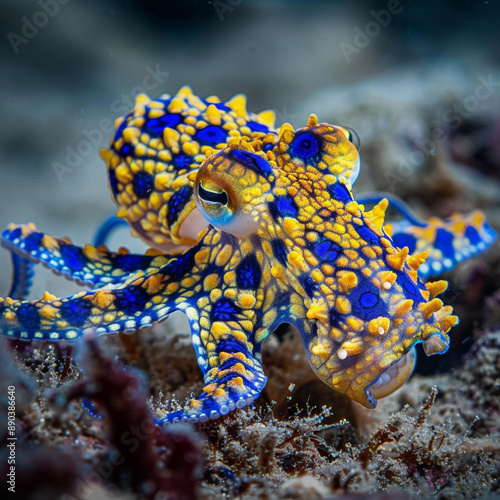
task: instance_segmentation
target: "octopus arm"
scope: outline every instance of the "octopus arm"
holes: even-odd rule
[[[45,234],[37,230],[34,225],[12,225],[2,233],[1,241],[3,246],[20,258],[13,259],[13,280],[9,297],[14,298],[24,298],[28,292],[26,278],[29,268],[27,261],[36,263],[40,262],[57,274],[62,274],[68,279],[75,281],[80,284],[96,288],[108,285],[116,285],[125,282],[135,273],[151,274],[167,263],[171,256],[143,255],[130,254],[127,250],[121,249],[117,252],[112,252],[103,246],[96,248],[87,244],[83,248],[73,244],[66,238],[60,239]]]

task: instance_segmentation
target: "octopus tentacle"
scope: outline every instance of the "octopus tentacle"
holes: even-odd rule
[[[96,231],[94,235],[93,242],[93,246],[98,247],[102,245],[106,245],[109,238],[112,233],[120,227],[129,227],[127,222],[123,219],[118,218],[116,215],[111,215],[102,221]]]
[[[431,277],[452,269],[465,260],[487,249],[497,239],[497,234],[486,221],[483,211],[476,210],[467,214],[460,214],[456,213],[445,220],[433,217],[426,221],[425,227],[421,227],[404,220],[392,224],[392,238],[396,246],[400,247],[407,246],[411,255],[415,256],[426,252],[428,256],[427,260],[420,267],[418,271],[421,278]]]
[[[11,260],[13,269],[11,281],[11,286],[7,295],[9,297],[20,300],[25,299],[28,295],[31,287],[34,274],[34,263],[14,253],[11,253]]]
[[[249,320],[231,321],[231,327],[220,323],[211,328],[209,332],[202,329],[201,335],[203,347],[202,355],[200,352],[202,347],[195,344],[200,364],[205,373],[205,386],[201,395],[196,399],[192,399],[182,410],[170,413],[157,423],[175,422],[179,420],[195,422],[218,418],[237,408],[242,408],[251,404],[260,394],[266,383],[267,379],[263,371],[261,361],[260,342],[255,342],[254,335],[244,323]],[[207,359],[209,364],[204,364]]]
[[[126,249],[121,249],[117,252],[112,252],[103,246],[96,248],[86,244],[83,248],[72,244],[67,238],[60,239],[45,234],[37,230],[34,225],[12,225],[2,233],[2,245],[25,260],[41,263],[55,272],[79,283],[94,288],[106,285],[114,285],[125,282],[133,273],[140,272],[146,274],[154,272],[169,261],[170,255],[142,255],[130,254]],[[14,278],[15,283],[19,278]]]
[[[410,255],[423,259],[422,253],[429,254],[417,272],[421,278],[430,277],[452,269],[465,260],[485,250],[496,240],[497,234],[486,221],[482,211],[478,210],[468,214],[454,214],[445,220],[433,217],[426,221],[416,216],[408,205],[397,196],[387,193],[364,193],[356,197],[356,201],[360,204],[380,204],[385,198],[391,207],[397,210],[405,219],[384,225],[384,230],[391,238],[395,245],[400,248],[408,247]],[[385,210],[379,210],[383,214]]]
[[[185,310],[190,320],[197,319],[189,314],[191,310],[189,298],[179,300],[180,280],[194,265],[195,248],[176,258],[172,258],[157,272],[137,277],[133,275],[125,282],[110,288],[78,293],[68,297],[58,298],[47,292],[40,301],[21,301],[8,298],[0,300],[0,328],[5,336],[27,340],[72,340],[81,336],[84,330],[92,327],[98,334],[107,333],[130,332],[138,328],[147,327],[166,318],[174,310]]]

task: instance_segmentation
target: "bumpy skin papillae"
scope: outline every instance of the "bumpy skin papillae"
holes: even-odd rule
[[[172,244],[192,246],[196,242],[198,232],[207,225],[199,215],[185,221],[195,208],[192,185],[187,175],[196,172],[205,158],[205,152],[224,148],[231,139],[243,136],[262,139],[268,134],[274,135],[274,125],[275,117],[273,111],[265,111],[258,114],[246,113],[244,96],[238,94],[226,103],[214,96],[204,99],[194,95],[188,87],[184,87],[174,96],[165,95],[153,101],[143,94],[138,96],[135,107],[130,113],[116,121],[116,132],[109,149],[101,149],[101,154],[108,166],[109,182],[113,198],[119,206],[118,216],[127,220],[137,234],[151,246],[163,250],[171,250]]]
[[[247,115],[240,97],[223,105],[215,98],[206,103],[183,88],[178,96],[152,101],[140,96],[135,111],[120,124],[109,151],[102,153],[109,165],[112,194],[120,205],[119,215],[127,218],[146,241],[161,249],[175,243],[190,245],[188,221],[193,213],[196,227],[207,226],[194,246],[177,255],[128,256],[122,251],[114,255],[104,248],[75,248],[70,242],[43,235],[30,226],[12,227],[4,234],[4,243],[19,255],[41,261],[68,276],[102,288],[61,299],[46,293],[42,301],[24,302],[8,299],[0,301],[3,333],[14,338],[59,340],[77,338],[87,327],[103,333],[133,330],[163,319],[176,309],[185,312],[190,323],[193,343],[206,383],[203,394],[182,410],[168,414],[162,421],[209,419],[250,403],[262,392],[266,379],[261,366],[261,342],[281,323],[292,323],[300,331],[311,366],[323,381],[368,407],[376,405],[369,388],[420,341],[429,355],[447,350],[448,331],[457,320],[436,296],[447,288],[444,281],[422,285],[416,273],[426,255],[407,256],[407,250],[396,248],[383,226],[386,200],[367,212],[352,199],[351,188],[359,169],[359,155],[342,128],[318,123],[313,115],[305,129],[294,131],[288,124],[281,127],[279,137],[260,121],[271,120],[270,114]],[[181,150],[194,161],[187,167],[174,163]],[[212,144],[192,144],[212,136]],[[204,135],[197,132],[215,126]],[[202,164],[201,150],[208,156]]]

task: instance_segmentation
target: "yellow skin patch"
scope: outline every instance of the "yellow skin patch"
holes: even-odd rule
[[[73,340],[89,327],[100,333],[129,332],[162,320],[174,310],[184,311],[190,323],[193,345],[206,383],[201,396],[187,404],[183,410],[167,414],[159,423],[181,420],[204,421],[252,403],[267,382],[261,364],[261,343],[282,323],[292,323],[301,335],[311,367],[324,382],[369,408],[376,405],[374,394],[384,396],[406,381],[414,361],[403,363],[404,357],[420,341],[428,354],[443,353],[448,347],[448,331],[459,319],[436,296],[447,289],[445,281],[423,284],[417,275],[427,256],[438,249],[429,233],[418,238],[427,242],[420,253],[396,246],[384,221],[387,200],[382,200],[369,211],[355,201],[350,190],[359,172],[359,156],[346,129],[319,122],[313,114],[304,129],[294,130],[288,123],[275,131],[273,112],[247,113],[243,95],[224,103],[215,97],[200,99],[184,86],[175,97],[165,96],[155,100],[139,95],[134,110],[116,122],[116,133],[109,148],[100,152],[108,166],[111,192],[119,207],[116,215],[126,219],[136,233],[156,250],[140,256],[88,245],[81,249],[68,240],[45,236],[32,226],[11,226],[3,235],[5,245],[21,257],[40,260],[68,277],[92,286],[95,290],[60,299],[48,293],[38,302],[0,298],[1,328],[6,336],[30,339]],[[432,222],[431,226],[457,232],[465,239],[475,236],[466,228],[472,225],[484,234],[485,222],[476,213],[468,224]],[[381,376],[394,364],[401,365],[390,389],[381,386]],[[402,233],[408,236],[422,228],[410,227]],[[23,295],[22,285],[17,284],[16,295]]]

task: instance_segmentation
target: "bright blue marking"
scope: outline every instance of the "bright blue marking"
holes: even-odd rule
[[[103,419],[103,416],[99,411],[97,407],[91,400],[86,398],[82,398],[82,402],[81,403],[83,408],[93,417],[99,419]]]
[[[282,217],[296,217],[297,213],[297,208],[293,199],[280,197],[277,200],[277,206],[278,210]]]
[[[381,316],[387,317],[389,313],[388,310],[388,305],[382,300],[380,300],[379,291],[371,282],[359,274],[358,277],[359,285],[350,291],[349,300],[351,304],[352,314],[364,321],[368,321]]]
[[[453,235],[448,231],[442,228],[436,230],[435,245],[442,253],[444,258],[448,258],[454,261],[455,257],[455,251],[453,245]]]
[[[39,232],[35,232],[28,235],[24,240],[24,249],[29,252],[39,249],[40,245],[40,241],[41,241],[44,235],[44,234]]]
[[[29,303],[22,303],[16,311],[16,318],[18,322],[22,325],[22,327],[30,332],[32,332],[39,329],[40,325],[40,318],[39,311],[33,304]]]
[[[93,246],[97,247],[101,245],[105,245],[111,233],[121,226],[129,226],[125,219],[118,218],[114,215],[112,215],[102,221],[97,230],[94,236],[93,241]]]
[[[341,251],[339,245],[332,241],[326,240],[321,243],[314,248],[314,251],[319,258],[321,262],[332,262],[336,260]]]
[[[229,358],[221,365],[220,370],[225,370],[235,365],[235,364],[242,363],[245,367],[246,368],[251,370],[251,368],[249,364],[244,362],[238,358],[236,357],[233,357]],[[230,378],[234,378],[235,374],[233,373],[228,375]],[[222,350],[218,349],[218,352],[227,352]],[[220,380],[222,379],[218,379],[219,383],[221,383]]]
[[[229,338],[223,338],[219,343],[217,348],[219,352],[233,353],[242,352],[247,353],[248,349],[240,343],[232,338],[228,337]]]
[[[308,132],[297,134],[290,146],[291,155],[297,157],[304,159],[309,159],[318,155],[319,150],[320,146],[318,139],[312,134]]]
[[[272,217],[276,221],[284,217],[289,217],[296,218],[298,210],[293,199],[285,197],[278,197],[272,202],[268,203],[268,207]]]
[[[65,265],[70,268],[72,272],[79,271],[83,270],[86,259],[83,254],[81,249],[73,245],[69,244],[65,244],[60,247],[60,253]]]
[[[172,260],[165,266],[161,269],[163,274],[169,277],[169,281],[179,281],[188,274],[192,273],[192,269],[194,265],[194,257],[195,253],[199,250],[200,245],[196,245],[184,253]]]
[[[173,155],[172,162],[173,164],[176,168],[178,170],[189,168],[190,166],[194,161],[193,157],[191,155],[183,154]]]
[[[237,150],[230,150],[230,156],[234,158],[237,161],[243,164],[258,174],[263,176],[267,179],[269,175],[273,172],[273,170],[269,162],[262,158],[256,154],[245,151]]]
[[[374,244],[379,244],[379,236],[367,226],[363,225],[361,226],[357,226],[356,224],[355,229],[359,236],[369,244],[373,245]]]
[[[32,285],[32,281],[34,274],[34,263],[16,254],[12,253],[11,258],[13,266],[13,275],[11,283],[11,287],[7,295],[7,296],[17,300],[22,300],[26,298]]]
[[[9,241],[13,241],[21,237],[22,237],[22,228],[18,227],[11,231],[7,229],[2,234],[2,238],[4,238],[8,240]]]
[[[177,220],[179,215],[182,210],[192,197],[192,190],[190,186],[185,186],[180,189],[174,192],[170,199],[168,203],[167,222],[170,228]]]
[[[273,253],[276,258],[282,265],[286,266],[287,262],[287,249],[285,243],[281,240],[283,239],[276,238],[271,241],[271,245]]]
[[[398,278],[398,283],[403,285],[402,286],[407,293],[406,295],[408,298],[408,294],[411,298],[415,299],[419,299],[420,296],[417,293],[417,288],[413,282],[405,275],[400,275]]]
[[[206,105],[207,107],[211,105],[213,105],[218,109],[226,112],[230,112],[232,111],[231,108],[224,103],[223,102],[217,103],[213,103],[209,102],[206,100],[202,99],[202,100]]]
[[[252,131],[257,132],[267,133],[269,132],[269,128],[267,126],[254,121],[251,121],[247,122],[247,125]]]
[[[150,264],[152,259],[146,255],[124,254],[117,254],[113,257],[112,262],[113,268],[117,268],[122,270],[125,272],[130,273],[134,272],[138,270],[144,270],[148,268]]]
[[[91,312],[92,307],[92,303],[88,300],[84,301],[80,299],[74,299],[62,303],[59,309],[62,319],[67,321],[73,326],[78,328],[83,326],[86,322]]]
[[[328,185],[327,190],[334,200],[339,201],[345,204],[352,201],[352,196],[350,192],[346,186],[342,183],[340,181],[336,181],[333,185]]]
[[[404,233],[397,233],[392,236],[392,239],[395,246],[399,248],[408,247],[410,255],[414,253],[416,247],[417,239],[412,235]]]
[[[227,142],[227,132],[219,126],[211,125],[197,131],[195,136],[197,141],[202,145],[206,145],[213,146]]]
[[[309,275],[301,274],[298,278],[299,281],[306,293],[309,297],[312,297],[317,289],[318,285]]]
[[[370,309],[376,306],[379,301],[379,296],[371,292],[366,292],[361,295],[360,300],[360,305],[365,308],[369,308]]]
[[[232,321],[237,321],[237,315],[241,313],[241,309],[233,303],[234,302],[226,298],[220,298],[214,305],[212,309],[210,314],[212,322],[217,321],[221,321],[225,322]]]
[[[131,144],[126,143],[122,145],[122,146],[118,152],[120,156],[124,157],[124,158],[131,155],[132,154],[134,150]]]
[[[246,370],[252,372],[253,370],[251,366],[243,362],[237,358],[230,358],[219,368],[222,370],[226,370],[237,364],[242,363]],[[225,375],[217,379],[218,384],[223,384],[231,380],[238,376],[242,376],[244,378],[244,382],[246,386],[253,385],[247,377],[242,375],[236,375],[235,372],[230,372]]]
[[[257,289],[260,283],[262,274],[260,266],[255,255],[251,254],[245,257],[236,268],[236,275],[237,287],[240,289],[249,289],[253,290]]]
[[[142,129],[146,132],[152,137],[162,137],[165,128],[174,128],[182,121],[182,117],[178,114],[166,114],[158,118],[147,119],[143,125]],[[150,108],[146,107],[146,116],[149,109]]]
[[[154,177],[147,172],[141,171],[134,175],[132,182],[134,192],[139,199],[147,199],[154,188]]]
[[[129,285],[126,289],[114,290],[115,298],[113,302],[117,310],[122,312],[128,316],[132,316],[139,311],[143,311],[147,302],[151,299],[151,295],[146,292],[140,285]]]
[[[471,225],[466,228],[465,233],[465,237],[470,241],[471,245],[475,246],[482,241],[482,240],[478,232],[474,226]]]

